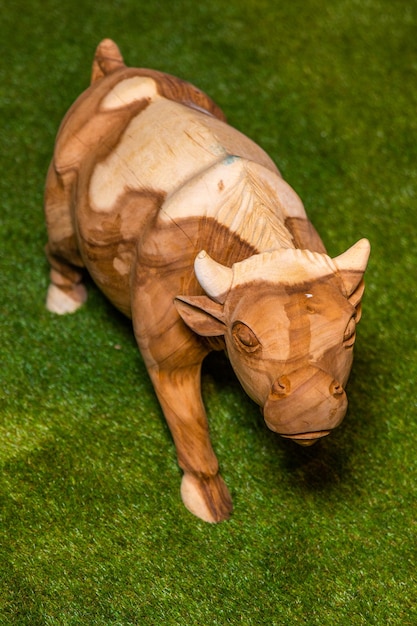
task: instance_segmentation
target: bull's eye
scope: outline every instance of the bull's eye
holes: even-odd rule
[[[233,324],[232,333],[234,339],[237,344],[246,351],[251,352],[255,351],[260,345],[258,340],[253,332],[247,325],[243,323],[238,321]]]
[[[345,348],[349,348],[353,346],[355,341],[356,325],[355,315],[351,317],[347,326],[344,333],[343,342]]]

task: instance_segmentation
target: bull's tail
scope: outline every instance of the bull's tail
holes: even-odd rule
[[[96,50],[92,68],[91,83],[125,66],[124,60],[118,47],[115,42],[110,39],[104,39],[99,44]]]

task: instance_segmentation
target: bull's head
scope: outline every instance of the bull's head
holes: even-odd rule
[[[362,239],[345,253],[333,259],[324,254],[289,248],[255,255],[228,268],[214,261],[203,250],[195,260],[195,272],[198,280],[207,295],[190,297],[181,296],[176,299],[176,306],[184,322],[199,335],[207,337],[224,336],[227,352],[237,377],[248,394],[262,408],[265,421],[270,429],[303,445],[309,445],[339,425],[347,411],[347,398],[344,390],[351,368],[356,325],[361,317],[361,300],[364,289],[363,277],[370,251],[369,241]]]

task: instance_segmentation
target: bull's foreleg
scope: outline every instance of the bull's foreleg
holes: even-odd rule
[[[77,310],[87,299],[87,293],[82,281],[83,276],[82,269],[83,263],[79,253],[70,210],[72,187],[70,180],[65,184],[56,172],[52,163],[48,172],[45,193],[45,214],[48,232],[48,242],[45,250],[47,258],[51,267],[50,276],[50,283],[47,295],[46,306],[49,311],[60,314],[71,313]]]
[[[196,516],[208,522],[217,522],[228,519],[232,510],[232,501],[227,488],[219,472],[218,462],[211,445],[205,411],[201,397],[200,387],[201,365],[172,370],[171,371],[152,369],[149,372],[176,446],[179,464],[184,472],[181,487],[181,494],[184,505]]]

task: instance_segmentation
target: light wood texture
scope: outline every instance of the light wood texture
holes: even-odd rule
[[[365,270],[369,254],[369,243],[363,239],[335,260],[329,257],[317,232],[307,218],[301,200],[281,176],[273,162],[260,147],[226,123],[224,115],[214,102],[193,85],[154,70],[127,68],[115,43],[106,39],[98,46],[93,64],[92,83],[70,108],[60,127],[46,183],[45,210],[48,233],[46,252],[51,268],[47,308],[59,314],[73,312],[87,300],[82,280],[84,268],[114,305],[131,318],[137,342],[174,440],[180,466],[184,472],[181,493],[185,506],[200,518],[213,523],[229,518],[233,506],[213,451],[200,389],[201,362],[210,351],[225,349],[243,388],[262,409],[266,423],[274,431],[305,446],[332,431],[345,416],[347,401],[344,389],[351,367],[356,324],[359,320]]]

